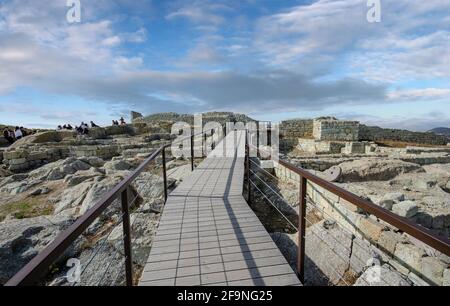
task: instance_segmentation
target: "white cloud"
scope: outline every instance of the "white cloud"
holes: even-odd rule
[[[397,100],[407,100],[430,99],[441,99],[445,98],[450,99],[450,89],[442,88],[427,88],[423,89],[417,89],[397,90],[389,93],[388,96],[390,99]]]

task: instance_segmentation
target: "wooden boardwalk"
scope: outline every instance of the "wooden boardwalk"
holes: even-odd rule
[[[140,286],[194,286],[205,285],[228,286],[281,286],[300,285],[299,280],[257,217],[247,204],[243,196],[245,148],[245,131],[233,131],[217,147],[170,195],[166,204],[156,236],[140,282]]]

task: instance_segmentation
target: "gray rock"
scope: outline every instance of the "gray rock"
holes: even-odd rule
[[[429,286],[431,285],[427,282],[421,277],[412,272],[411,271],[408,275],[408,279],[415,285],[413,286]]]
[[[158,217],[153,213],[137,213],[130,216],[130,223],[132,224],[131,231],[131,235],[136,238],[132,240],[133,248],[133,260],[141,266],[145,265],[147,259],[150,253],[151,245],[155,234],[158,221]],[[123,243],[123,229],[120,223],[113,231],[108,239],[108,240],[116,249],[120,253],[124,254]]]
[[[67,176],[65,180],[69,187],[77,185],[85,181],[90,180],[97,177],[104,177],[104,172],[96,168],[91,168],[91,169],[84,171],[79,171],[75,174],[70,176]]]
[[[414,181],[414,186],[419,190],[425,190],[430,189],[437,185],[437,180],[431,179],[427,179],[421,178],[423,179],[418,179]]]
[[[106,162],[102,159],[98,157],[81,157],[80,160],[92,166],[93,167],[103,167],[105,163]]]
[[[106,163],[105,162],[104,168],[107,170],[119,171],[130,170],[134,167],[129,163],[123,160],[114,160]]]
[[[450,286],[450,268],[446,268],[444,271],[443,276],[443,286]]]
[[[47,177],[47,180],[52,181],[63,179],[66,175],[61,168],[58,168],[51,170]]]
[[[88,182],[86,184],[90,184],[90,188],[80,206],[79,213],[81,215],[85,213],[96,204],[99,199],[107,192],[115,187],[123,178],[119,176],[112,177],[107,177],[103,180],[92,184]],[[121,206],[119,204],[121,199],[116,199],[105,212],[104,215],[106,217],[112,214],[121,210]]]
[[[30,196],[37,196],[42,194],[42,189],[38,188],[40,189],[37,189],[30,193]]]
[[[72,221],[69,217],[54,216],[52,217],[41,217],[18,220],[8,220],[0,223],[0,283],[4,283],[16,273],[27,263],[50,243],[54,240],[58,233],[69,226]],[[64,259],[72,255],[75,250],[75,245],[65,253]]]
[[[404,201],[394,205],[392,209],[394,213],[398,215],[403,217],[410,218],[414,217],[418,212],[418,208],[417,204],[413,201]]]
[[[374,181],[386,181],[394,178],[400,174],[414,172],[422,172],[424,171],[419,165],[399,160],[379,159],[363,158],[349,162],[345,162],[339,165],[343,171],[339,182],[351,182]]]
[[[395,255],[395,259],[402,265],[413,272],[420,272],[422,269],[422,259],[425,255],[425,251],[422,249],[411,244],[406,244],[400,243],[396,245]]]
[[[392,210],[393,205],[400,202],[405,200],[405,195],[402,193],[388,193],[380,200],[379,205],[384,208],[390,210]]]
[[[329,280],[333,284],[338,284],[350,267],[350,259],[353,237],[348,233],[337,226],[333,227],[328,230],[324,227],[323,222],[320,222],[307,229],[306,238],[306,254],[315,265]],[[309,275],[314,279],[314,283],[319,282],[321,277],[316,280],[314,275]]]
[[[443,283],[443,275],[444,271],[447,267],[447,265],[438,259],[433,257],[424,257],[422,260],[422,274],[433,283],[433,285],[441,286]]]
[[[355,286],[411,286],[412,284],[407,278],[387,265],[381,266],[376,265],[371,267],[364,272],[358,279],[355,284]]]
[[[402,236],[392,231],[383,231],[380,235],[378,242],[379,247],[390,256],[394,255],[397,244],[401,243],[402,241]]]
[[[90,183],[83,183],[66,189],[59,195],[50,199],[55,205],[55,214],[59,214],[64,211],[68,209],[77,208],[82,204],[88,192],[93,185]]]

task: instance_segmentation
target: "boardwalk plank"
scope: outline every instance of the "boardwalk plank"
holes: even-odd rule
[[[300,285],[299,280],[259,220],[243,198],[244,163],[245,155],[245,133],[241,131],[233,131],[216,148],[171,194],[168,198],[152,248],[140,282],[140,286],[181,286],[214,285],[225,286]]]

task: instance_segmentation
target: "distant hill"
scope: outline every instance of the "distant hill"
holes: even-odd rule
[[[439,135],[443,135],[448,137],[449,139],[450,137],[450,128],[440,127],[433,129],[428,132],[431,132]]]

